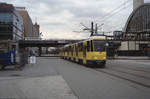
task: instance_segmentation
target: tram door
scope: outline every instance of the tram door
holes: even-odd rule
[[[87,48],[84,44],[83,46],[83,64],[86,64],[86,52]]]

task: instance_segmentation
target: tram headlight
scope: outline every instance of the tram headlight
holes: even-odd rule
[[[94,55],[94,59],[97,60],[99,58],[95,56]]]
[[[103,57],[104,61],[106,58],[107,57]]]

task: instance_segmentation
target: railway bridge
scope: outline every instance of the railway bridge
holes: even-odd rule
[[[41,56],[42,51],[42,47],[61,47],[67,44],[70,44],[75,43],[83,40],[56,40],[52,39],[54,40],[21,40],[18,42],[19,46],[19,48],[34,47],[38,47],[39,49],[39,56]]]

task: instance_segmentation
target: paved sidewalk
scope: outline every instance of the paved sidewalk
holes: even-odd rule
[[[48,63],[50,61],[45,61],[43,60],[48,58],[37,58],[37,63],[35,64],[28,64],[21,70],[15,70],[13,66],[10,66],[5,69],[6,70],[0,71],[0,99],[78,99],[74,94],[66,82],[63,78],[59,73],[56,68],[56,67]],[[52,57],[52,59],[50,58],[52,61],[53,59]]]
[[[68,86],[64,79],[60,76],[50,76],[46,77],[42,77],[26,78],[20,77],[12,79],[10,76],[10,78],[8,77],[2,80],[1,78],[0,81],[0,89],[7,89],[5,90],[0,90],[0,99],[10,99],[8,98],[15,99],[77,99],[77,97],[73,94],[71,90]]]

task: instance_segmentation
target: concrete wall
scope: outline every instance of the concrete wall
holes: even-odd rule
[[[121,41],[121,45],[118,50],[123,51],[124,50],[128,50],[128,42],[126,41],[122,42]]]
[[[128,45],[129,43],[129,50],[136,50],[136,42],[134,41],[129,41]]]
[[[135,50],[139,50],[139,44],[141,44],[137,41],[123,41],[125,42],[121,42],[121,46],[117,49],[120,51],[126,51],[131,50],[129,51]]]
[[[137,50],[141,49],[139,47],[139,41],[136,41],[136,50]]]

